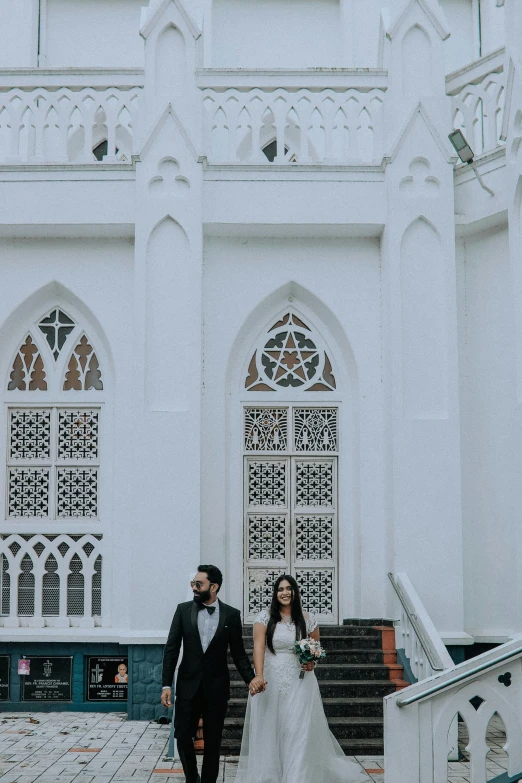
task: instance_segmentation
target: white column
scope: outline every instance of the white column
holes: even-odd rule
[[[199,563],[200,495],[201,293],[202,245],[202,173],[196,150],[200,127],[199,117],[200,95],[195,83],[197,33],[175,2],[169,3],[157,19],[142,27],[145,43],[146,72],[144,106],[136,172],[135,295],[133,304],[135,371],[135,462],[140,468],[140,478],[133,488],[135,503],[131,534],[130,568],[133,574],[133,598],[131,610],[131,628],[149,630],[168,627],[176,601],[186,593],[186,574],[195,571]]]
[[[392,458],[391,475],[395,546],[395,570],[406,571],[439,631],[463,630],[463,556],[462,543],[459,390],[457,343],[453,165],[445,136],[450,131],[450,108],[445,93],[442,41],[446,35],[442,19],[436,20],[437,8],[432,4],[433,15],[428,16],[421,4],[414,4],[403,18],[399,15],[390,27],[391,49],[388,137],[391,159],[386,171],[389,210],[387,225],[381,242],[389,324],[387,349],[391,388]],[[393,123],[393,116],[403,124]]]

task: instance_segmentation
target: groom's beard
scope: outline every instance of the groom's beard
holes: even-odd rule
[[[210,589],[205,591],[201,591],[198,593],[194,593],[193,599],[196,604],[206,603],[206,602],[210,601],[211,597],[211,593]]]

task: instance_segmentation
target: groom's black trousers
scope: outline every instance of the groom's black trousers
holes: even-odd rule
[[[221,739],[227,707],[227,701],[206,695],[202,683],[193,697],[189,699],[176,697],[174,724],[178,750],[186,778],[186,783],[196,783],[198,776],[196,757],[194,745],[199,719],[203,717],[204,745],[204,755],[201,779],[201,783],[216,783],[219,772],[219,763]]]

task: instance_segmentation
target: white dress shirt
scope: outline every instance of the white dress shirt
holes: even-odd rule
[[[214,603],[208,605],[215,607],[215,611],[211,614],[206,609],[204,603],[202,608],[198,610],[198,616],[197,620],[199,633],[203,650],[205,653],[216,632],[219,621],[219,612],[220,610],[218,598]]]
[[[219,621],[219,612],[220,610],[218,598],[211,606],[215,606],[215,611],[211,614],[204,608],[198,609],[198,613],[197,620],[199,633],[202,647],[205,653],[216,632]],[[170,686],[163,686],[162,691],[166,688],[170,688]]]

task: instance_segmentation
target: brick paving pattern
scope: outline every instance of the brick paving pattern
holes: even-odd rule
[[[16,714],[0,713],[0,783],[161,783],[183,783],[184,778],[179,765],[165,760],[170,727],[147,721],[127,721],[125,713],[54,713]],[[488,780],[507,771],[507,754],[503,749],[506,739],[503,723],[495,716],[490,723],[487,740],[490,750],[487,761]],[[469,741],[465,724],[459,724],[459,744],[463,758],[462,762],[448,762],[448,783],[470,783],[469,755],[465,749]],[[358,762],[374,783],[385,783],[384,756],[358,756],[352,758]],[[223,757],[219,781],[233,783],[236,773],[237,757]]]
[[[125,713],[56,713],[0,713],[0,783],[173,783],[183,783],[184,777],[178,765],[164,760],[167,750],[170,727],[147,721],[127,721]],[[234,782],[237,765],[237,757],[223,757],[219,781]],[[377,772],[369,774],[369,779],[382,781],[383,757],[368,758],[360,759],[362,766]]]

